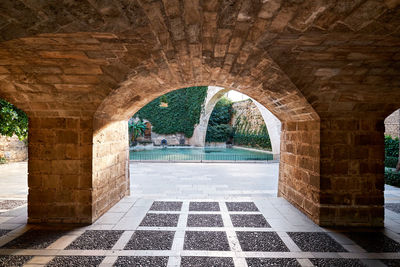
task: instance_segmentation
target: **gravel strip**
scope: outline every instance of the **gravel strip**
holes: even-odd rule
[[[33,256],[26,256],[8,255],[1,255],[0,258],[0,266],[22,266],[27,262],[33,258]]]
[[[224,257],[191,257],[187,256],[181,258],[181,267],[200,267],[209,266],[228,267],[234,267],[234,263],[232,258]]]
[[[345,234],[357,244],[362,247],[368,252],[375,252],[379,253],[384,252],[400,252],[400,244],[388,237],[382,233],[378,232],[353,232]]]
[[[25,200],[1,200],[0,203],[0,209],[3,210],[8,210],[16,208],[23,205],[27,203],[27,201]]]
[[[113,266],[122,267],[128,266],[143,267],[156,267],[154,266],[161,267],[166,267],[168,262],[168,257],[163,257],[143,256],[120,256],[122,257],[118,257],[116,262],[115,262]]]
[[[287,232],[290,237],[302,251],[317,252],[347,252],[347,250],[326,233],[320,232]]]
[[[74,267],[91,266],[89,267],[99,266],[105,257],[103,256],[57,256],[49,262],[46,266],[63,266]]]
[[[222,216],[218,214],[189,214],[188,217],[187,223],[187,227],[224,227],[223,223]]]
[[[171,231],[152,231],[138,230],[133,233],[131,238],[127,244],[124,249],[127,250],[170,250],[172,246],[173,241],[175,232]]]
[[[281,239],[276,232],[236,232],[239,242],[243,251],[264,251],[275,252],[273,251],[280,252],[289,252],[289,250]]]
[[[140,226],[162,227],[174,227],[178,226],[179,214],[161,214],[147,213],[145,217],[140,224]]]
[[[234,227],[250,227],[269,228],[271,227],[266,220],[263,215],[259,214],[231,214],[230,216]]]
[[[150,210],[159,211],[180,211],[182,206],[182,202],[164,201],[154,201],[152,205],[150,209]]]
[[[0,229],[0,237],[5,235],[11,231],[12,230]]]
[[[255,204],[252,202],[226,202],[226,204],[228,211],[259,211]]]
[[[87,230],[69,245],[66,249],[67,250],[81,249],[82,250],[107,250],[111,249],[122,235],[123,231],[107,230]]]
[[[230,249],[226,233],[221,231],[186,231],[184,241],[184,250],[193,250],[214,251],[229,251]]]
[[[389,267],[396,267],[400,266],[400,259],[382,259],[381,261],[386,265]]]
[[[385,208],[397,213],[400,213],[400,203],[385,203]]]
[[[43,249],[47,247],[61,237],[66,234],[66,231],[62,231],[40,230],[30,230],[25,233],[4,245],[2,248],[13,249]]]
[[[220,211],[219,203],[217,202],[190,202],[189,207],[189,211]]]
[[[356,259],[352,259],[334,258],[323,259],[321,258],[314,258],[309,260],[317,267],[367,267],[360,260]]]
[[[301,266],[296,259],[292,258],[246,258],[246,261],[248,265],[248,267],[255,267],[274,266],[297,267],[301,267]]]

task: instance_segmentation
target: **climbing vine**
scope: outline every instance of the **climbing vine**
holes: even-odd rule
[[[184,133],[185,136],[189,138],[193,135],[194,126],[199,122],[200,115],[203,103],[207,93],[207,86],[201,86],[199,87],[192,87],[176,90],[166,94],[152,101],[137,112],[133,117],[138,117],[141,119],[147,119],[152,125],[152,131],[159,134],[167,134]],[[159,103],[167,101],[168,106],[159,105],[161,104]]]
[[[234,128],[234,145],[248,146],[258,148],[271,149],[271,144],[268,132],[264,122],[258,129],[252,129],[250,124],[245,117],[239,117],[236,121]]]

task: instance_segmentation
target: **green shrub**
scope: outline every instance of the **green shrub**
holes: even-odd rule
[[[28,134],[28,118],[26,114],[21,110],[17,108],[13,105],[2,99],[0,99],[0,134],[7,136],[13,136],[14,134],[21,140],[27,139]]]
[[[394,139],[390,136],[385,136],[385,155],[391,157],[399,157],[399,139],[397,138]]]
[[[395,172],[391,171],[387,170],[389,171],[385,171],[385,184],[386,184],[399,187],[400,185],[400,173]]]
[[[6,164],[7,163],[7,159],[4,157],[0,157],[0,164]]]
[[[393,157],[387,156],[385,158],[385,164],[384,162],[385,167],[392,168],[396,168],[398,162],[398,158],[397,157]]]
[[[210,117],[209,122],[207,129],[206,136],[206,142],[226,142],[230,140],[233,136],[233,129],[230,123],[231,118],[232,114],[232,101],[225,97],[222,97],[216,104],[214,108]]]

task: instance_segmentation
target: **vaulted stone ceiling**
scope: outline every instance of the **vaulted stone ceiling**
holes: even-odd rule
[[[306,120],[334,116],[375,116],[381,119],[400,106],[400,1],[356,0],[321,1],[283,0],[256,1],[178,0],[151,1],[139,0],[94,1],[88,0],[68,1],[5,0],[0,3],[0,95],[22,108],[32,116],[77,116],[90,117],[94,114],[101,118],[124,119],[155,97],[172,90],[193,85],[218,85],[244,92],[264,105],[282,120]]]

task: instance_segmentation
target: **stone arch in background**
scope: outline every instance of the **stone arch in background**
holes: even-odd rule
[[[32,6],[29,1],[7,0],[2,2],[3,25],[0,29],[0,96],[24,110],[30,116],[29,150],[29,195],[28,214],[30,222],[91,223],[127,194],[129,189],[127,119],[152,99],[175,89],[203,85],[219,86],[244,93],[263,105],[282,121],[281,160],[278,193],[320,225],[383,226],[383,119],[398,107],[400,100],[400,48],[399,44],[400,10],[398,1],[238,1],[226,6],[223,1],[132,1],[128,4],[123,1],[40,2]]]
[[[194,146],[201,147],[205,147],[205,142],[208,124],[211,114],[216,104],[221,98],[224,94],[228,92],[229,90],[219,87],[213,87],[209,86],[207,92],[207,96],[204,102],[199,121],[199,124],[195,125],[193,136],[189,140],[189,144]],[[281,122],[270,112],[262,105],[254,99],[251,99],[257,107],[261,114],[265,124],[266,124],[268,132],[269,133],[272,147],[272,152],[275,159],[279,159],[280,149],[280,142]]]

